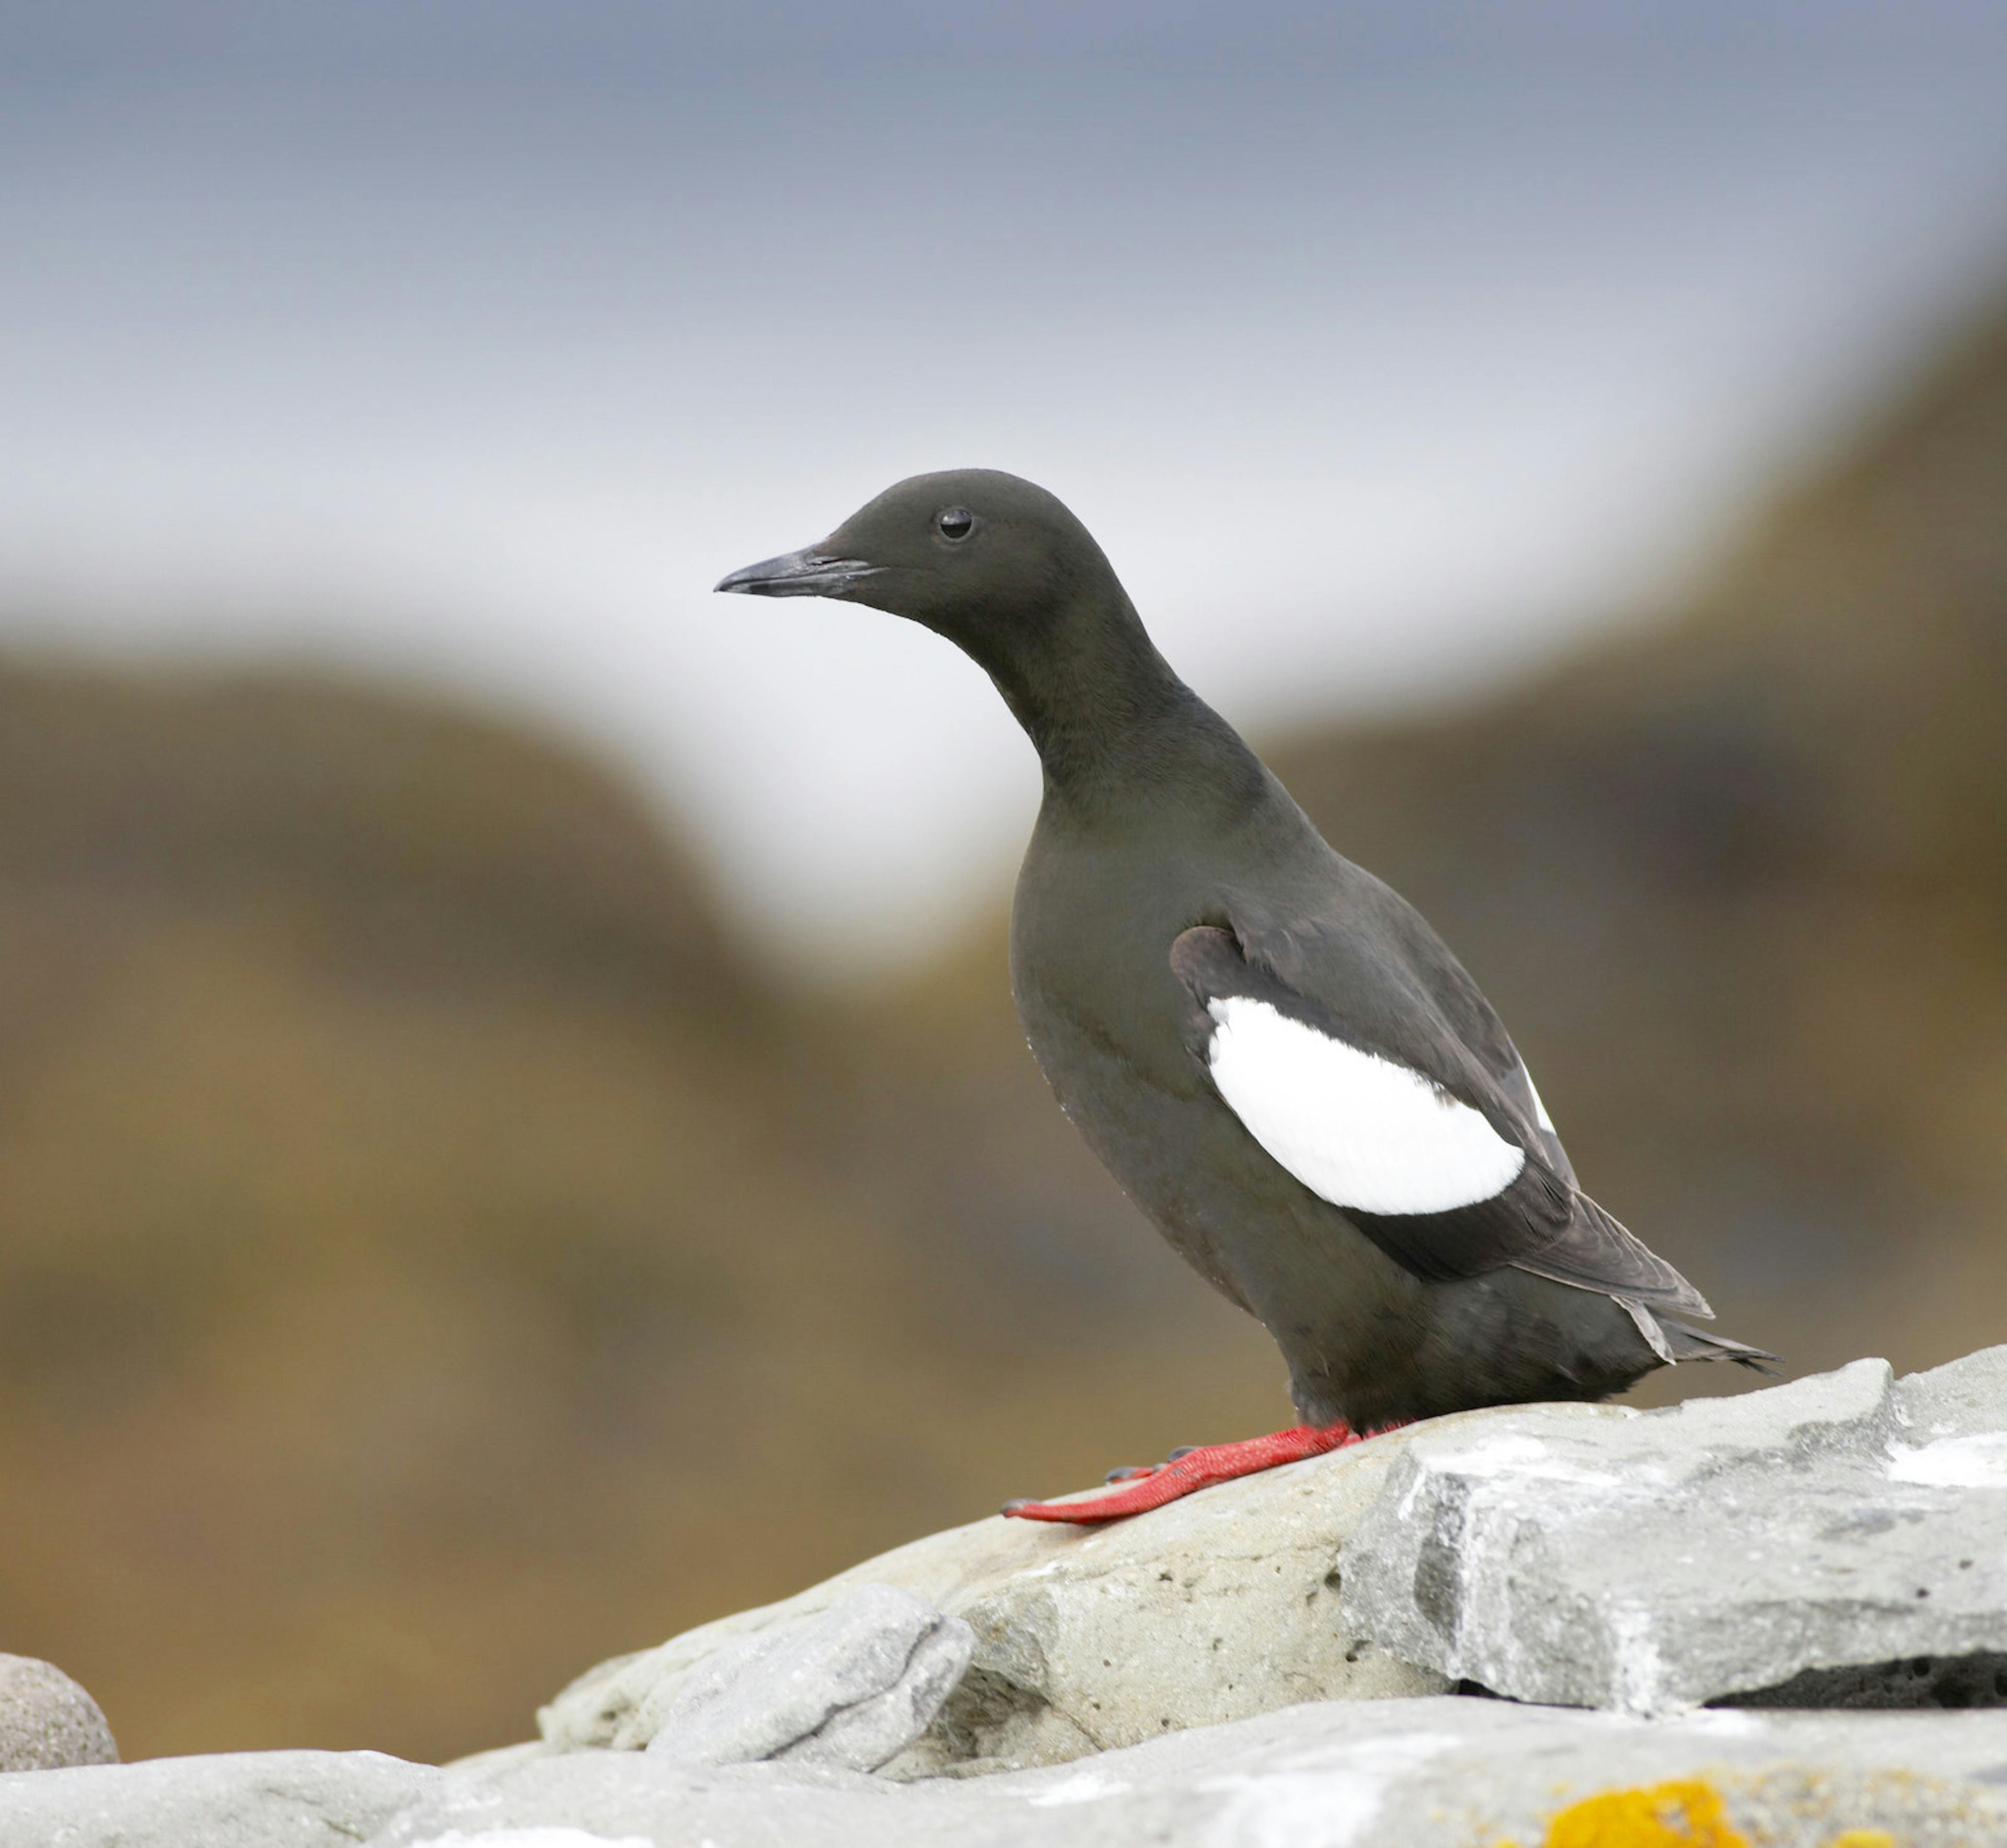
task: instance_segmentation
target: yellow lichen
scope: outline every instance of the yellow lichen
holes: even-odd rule
[[[1643,1788],[1604,1793],[1575,1803],[1553,1816],[1542,1848],[1750,1848],[1747,1839],[1728,1822],[1721,1794],[1704,1781],[1681,1779]],[[1847,1840],[1833,1848],[1887,1848],[1864,1835],[1858,1843]]]
[[[1896,1839],[1889,1831],[1876,1829],[1855,1829],[1847,1830],[1832,1839],[1828,1848],[1896,1848]]]

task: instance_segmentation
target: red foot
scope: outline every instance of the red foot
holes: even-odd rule
[[[1123,1518],[1156,1508],[1202,1488],[1360,1442],[1361,1436],[1342,1422],[1325,1427],[1299,1427],[1253,1439],[1193,1448],[1165,1464],[1127,1475],[1107,1492],[1079,1500],[1061,1502],[1018,1500],[1007,1503],[1001,1511],[1005,1516],[1046,1521],[1091,1524]]]

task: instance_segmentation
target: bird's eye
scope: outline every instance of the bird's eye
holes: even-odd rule
[[[967,537],[974,525],[974,514],[965,507],[954,506],[944,510],[937,514],[935,524],[941,535],[951,540],[959,540]]]

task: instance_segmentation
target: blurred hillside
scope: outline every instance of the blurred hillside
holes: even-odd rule
[[[797,1585],[898,1539],[991,1510],[1006,1493],[1106,1466],[1078,1404],[1116,1408],[1154,1443],[1148,1348],[1166,1320],[1144,1316],[1104,1369],[1063,1365],[1098,1308],[1133,1302],[1138,1281],[1087,1236],[1095,1178],[1072,1150],[1009,1199],[875,1048],[871,1023],[775,995],[732,950],[688,863],[627,795],[574,757],[505,728],[350,687],[265,680],[186,684],[16,669],[0,677],[0,1461],[14,1518],[0,1555],[0,1647],[58,1659],[100,1694],[129,1754],[275,1744],[372,1744],[424,1757],[521,1736],[536,1701],[594,1659]],[[1067,1222],[1041,1242],[1025,1230],[1051,1199]],[[1208,1410],[1201,1381],[1183,1396],[1188,1422]]]
[[[498,725],[344,686],[254,679],[185,682],[16,667],[0,678],[0,1466],[12,1517],[0,1556],[0,1647],[55,1658],[99,1694],[129,1754],[309,1743],[440,1756],[521,1736],[533,1705],[576,1669],[1022,1493],[1085,1484],[1109,1465],[1282,1421],[1282,1370],[1265,1337],[1181,1270],[1076,1145],[1033,1071],[1009,1010],[1000,921],[936,966],[878,992],[817,998],[786,991],[734,945],[687,857],[616,783],[569,751]],[[1948,364],[1848,465],[1776,511],[1695,610],[1472,711],[1286,740],[1272,760],[1340,849],[1393,880],[1441,927],[1507,1015],[1592,1189],[1712,1295],[1727,1329],[1812,1369],[1868,1351],[1922,1366],[2007,1333],[2007,322]],[[1685,1369],[1655,1391],[1727,1389],[1734,1381]]]

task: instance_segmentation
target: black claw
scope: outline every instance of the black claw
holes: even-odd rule
[[[1154,1473],[1154,1466],[1124,1466],[1109,1471],[1104,1478],[1105,1482],[1113,1483],[1146,1477]]]
[[[1186,1445],[1174,1448],[1169,1453],[1167,1461],[1174,1462],[1202,1447],[1197,1445]]]
[[[1029,1505],[1032,1498],[1018,1498],[1004,1503],[1000,1511],[1000,1514],[1007,1517],[1022,1507]]]

